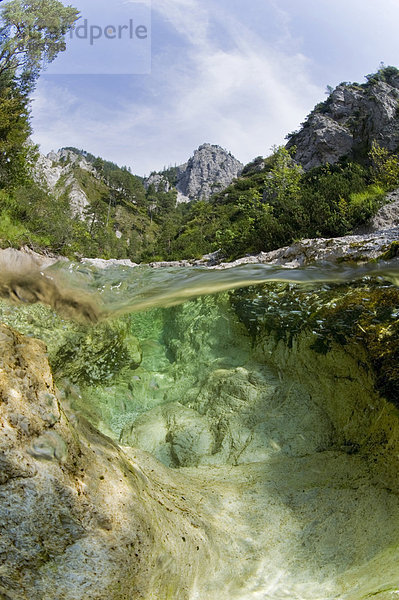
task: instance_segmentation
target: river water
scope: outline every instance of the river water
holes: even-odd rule
[[[328,264],[295,268],[291,268],[258,264],[249,264],[225,269],[201,267],[166,267],[154,268],[147,266],[128,267],[112,264],[107,268],[99,268],[85,264],[61,261],[43,270],[38,270],[27,278],[24,272],[22,278],[15,277],[15,289],[12,288],[14,273],[5,273],[0,292],[5,298],[9,293],[16,301],[31,302],[38,299],[59,309],[74,310],[76,305],[76,319],[80,310],[82,319],[94,320],[107,318],[125,313],[141,311],[156,307],[166,307],[182,303],[191,298],[268,282],[280,282],[319,286],[330,283],[348,283],[370,276],[378,277],[396,283],[399,277],[399,261],[393,260],[351,266]],[[69,302],[72,296],[74,302]]]
[[[17,267],[3,272],[0,283],[0,319],[24,334],[45,340],[51,365],[68,414],[81,414],[123,448],[142,448],[170,469],[201,483],[205,496],[210,489],[217,512],[209,517],[209,529],[215,528],[214,543],[220,566],[207,581],[195,580],[189,600],[246,599],[362,600],[366,598],[391,599],[399,594],[399,457],[398,379],[396,372],[399,263],[395,261],[353,265],[325,265],[292,269],[255,264],[220,270],[201,267],[170,268],[128,267],[113,264],[106,268],[62,261],[45,269]],[[225,541],[234,529],[234,547]]]

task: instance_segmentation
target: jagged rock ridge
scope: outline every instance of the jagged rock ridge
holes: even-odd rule
[[[368,82],[362,85],[342,83],[332,92],[326,101],[316,106],[303,124],[300,131],[291,135],[287,147],[296,146],[295,158],[306,170],[327,163],[333,164],[343,157],[360,158],[364,157],[374,141],[391,152],[397,151],[399,144],[399,71],[392,67],[382,69],[374,76],[369,76]]]
[[[204,199],[208,200],[213,193],[223,190],[240,174],[244,165],[230,153],[219,146],[206,143],[198,148],[188,162],[175,168],[174,184],[178,194],[177,202],[187,202],[194,199]],[[157,190],[169,191],[172,186],[166,173],[153,173],[145,182],[146,189],[153,184]]]
[[[69,149],[62,149],[55,152],[53,151],[46,155],[40,155],[35,170],[37,180],[44,185],[57,197],[66,192],[68,193],[72,214],[80,219],[84,218],[84,212],[90,203],[87,195],[77,180],[74,173],[75,168],[79,168],[90,173],[98,179],[98,174],[96,170],[81,154],[77,154]]]

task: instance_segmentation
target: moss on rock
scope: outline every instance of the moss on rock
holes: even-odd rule
[[[385,252],[379,256],[379,260],[390,260],[390,259],[399,257],[399,241],[393,241],[389,246]]]
[[[366,359],[375,379],[376,390],[399,407],[399,290],[386,282],[377,280],[365,279],[355,285],[329,285],[317,290],[305,290],[292,285],[270,285],[242,290],[231,293],[231,301],[239,317],[246,325],[254,341],[267,334],[278,340],[283,340],[290,348],[300,333],[309,332],[313,338],[312,349],[319,354],[325,354],[331,349],[333,342],[340,345],[357,344],[365,351]]]
[[[126,321],[120,320],[113,323],[100,324],[94,327],[81,327],[66,337],[63,344],[59,349],[53,361],[53,367],[57,375],[68,378],[73,382],[87,384],[105,383],[111,379],[124,368],[135,369],[139,367],[142,359],[142,354],[138,340],[130,332]]]

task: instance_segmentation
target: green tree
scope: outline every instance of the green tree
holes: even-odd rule
[[[10,0],[1,6],[0,15],[0,187],[4,189],[12,189],[27,179],[29,162],[34,156],[34,148],[26,142],[31,132],[29,121],[29,94],[32,90],[41,69],[55,58],[59,52],[65,49],[65,35],[72,27],[77,18],[77,10],[69,6],[65,7],[59,0]]]
[[[260,242],[259,235],[259,231],[271,215],[272,210],[269,204],[265,203],[259,190],[254,187],[252,187],[247,190],[242,190],[234,205],[234,209],[230,214],[230,224],[220,220],[221,227],[216,232],[216,239],[218,246],[227,256],[236,257],[249,251],[263,250],[264,239]]]
[[[213,207],[208,201],[199,200],[193,204],[186,221],[179,232],[179,221],[171,215],[169,219],[175,222],[175,239],[172,245],[173,252],[171,256],[174,258],[183,258],[188,257],[198,258],[207,252],[212,248],[214,229]]]
[[[0,47],[0,76],[6,75],[18,82],[19,86],[27,92],[31,90],[40,72],[45,65],[52,62],[60,51],[64,51],[66,46],[65,36],[73,26],[78,17],[78,12],[75,8],[68,6],[57,0],[8,0],[1,9]]]
[[[374,183],[383,187],[387,190],[391,190],[399,184],[399,156],[394,154],[390,154],[388,150],[382,147],[374,140],[369,154],[369,158],[371,163],[371,176],[373,183]]]
[[[265,180],[265,187],[267,199],[270,204],[286,208],[296,203],[299,197],[300,189],[300,184],[303,171],[302,167],[295,162],[290,153],[295,153],[295,146],[289,150],[283,146],[275,148],[271,160],[272,167]]]
[[[302,197],[301,201],[306,217],[304,233],[307,237],[328,236],[339,236],[347,234],[354,226],[360,224],[362,211],[358,202],[360,195],[355,201],[356,207],[351,205],[353,195],[362,193],[367,188],[367,172],[360,164],[350,162],[346,164],[326,165],[313,169],[305,174],[302,180]]]
[[[72,216],[68,199],[65,195],[57,199],[53,196],[47,193],[37,184],[30,182],[26,185],[20,187],[14,191],[15,203],[11,214],[29,228],[33,239],[38,241],[43,246],[49,246],[57,252],[63,252],[70,242],[72,234]]]
[[[15,86],[3,84],[0,76],[0,188],[12,189],[23,182],[27,175],[27,164],[32,157],[33,159],[34,150],[31,145],[25,144],[30,133],[29,118],[29,110],[27,98],[23,96]]]

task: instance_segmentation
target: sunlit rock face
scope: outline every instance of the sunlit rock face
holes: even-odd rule
[[[156,173],[151,174],[144,182],[146,189],[152,184],[157,191],[168,192],[174,186],[177,192],[177,203],[183,203],[196,199],[209,200],[211,195],[221,191],[230,185],[234,178],[238,177],[243,168],[243,164],[234,157],[231,153],[219,146],[205,143],[195,150],[193,154],[187,162],[174,168],[173,177],[168,178],[166,172]]]
[[[178,191],[185,197],[189,199],[203,199],[207,200],[213,193],[222,191],[239,175],[243,168],[243,165],[231,153],[216,145],[205,143],[197,149],[187,163],[178,168],[178,173],[176,187]]]
[[[94,177],[98,177],[97,172],[84,157],[70,150],[62,149],[57,152],[51,152],[45,156],[40,154],[35,169],[35,178],[43,185],[48,188],[50,192],[54,193],[56,197],[60,197],[64,193],[68,193],[71,209],[73,216],[82,219],[84,218],[85,210],[90,204],[89,200],[85,191],[82,186],[76,178],[74,172],[76,168],[83,170],[89,173]]]
[[[399,144],[399,127],[397,110],[399,95],[399,78],[396,72],[385,81],[372,81],[364,85],[343,83],[336,87],[326,101],[315,107],[298,132],[292,135],[287,145],[288,148],[295,148],[295,158],[306,170],[327,163],[333,164],[345,156],[364,156],[374,140],[391,152],[395,152]]]

